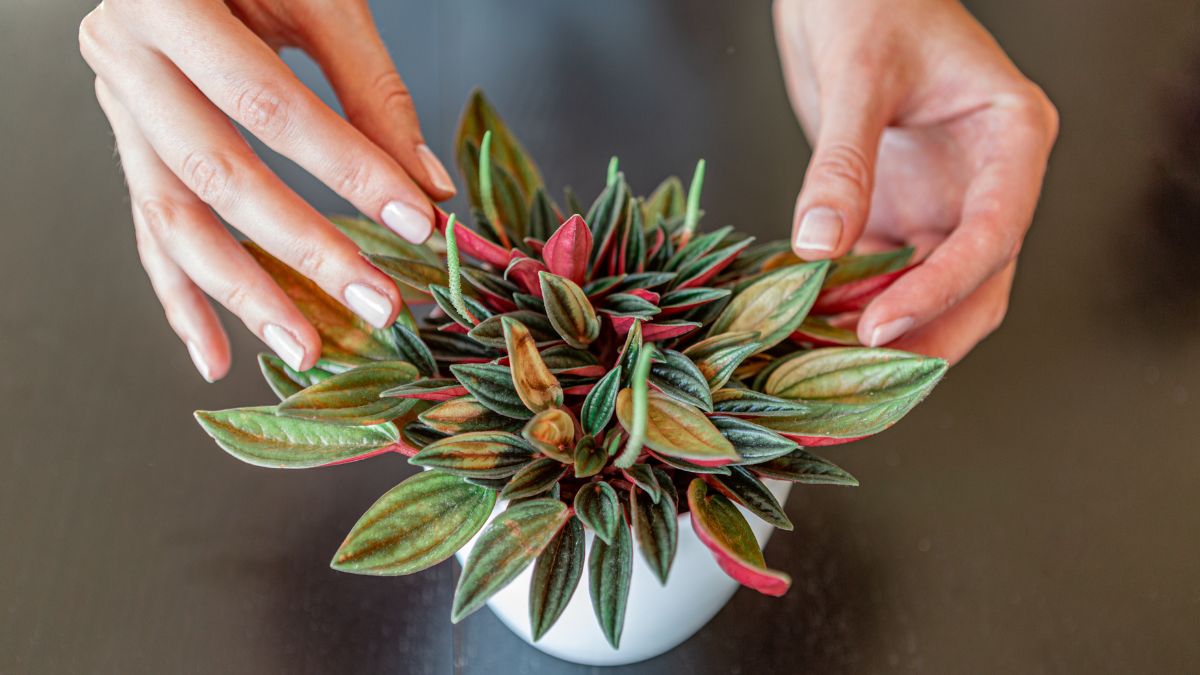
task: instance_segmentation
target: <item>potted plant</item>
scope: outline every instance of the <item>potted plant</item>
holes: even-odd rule
[[[296,373],[272,355],[259,356],[265,378],[281,400],[276,405],[195,413],[201,425],[229,454],[255,465],[283,468],[330,466],[396,451],[424,470],[402,481],[366,510],[332,558],[336,570],[371,575],[411,574],[458,555],[463,565],[450,614],[455,623],[487,604],[523,639],[561,658],[588,664],[625,664],[665,652],[701,628],[726,602],[739,583],[772,596],[788,591],[789,575],[767,567],[760,551],[772,528],[792,529],[782,505],[793,483],[857,485],[855,478],[811,450],[872,435],[892,425],[925,397],[947,369],[944,360],[857,345],[851,326],[856,312],[908,268],[911,250],[809,263],[793,257],[786,243],[761,244],[727,226],[701,234],[699,201],[704,164],[699,164],[689,190],[670,177],[647,198],[635,197],[613,160],[604,192],[585,210],[568,191],[563,209],[550,198],[537,168],[483,97],[476,92],[464,113],[455,144],[474,210],[475,230],[443,217],[436,246],[413,246],[364,219],[333,219],[375,265],[398,281],[413,304],[433,304],[420,324],[407,309],[389,330],[372,330],[306,279],[252,244],[248,248],[321,332],[324,352],[315,369]]]

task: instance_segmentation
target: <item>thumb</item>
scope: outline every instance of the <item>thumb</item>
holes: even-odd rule
[[[830,96],[822,104],[821,122],[814,150],[795,209],[792,242],[795,253],[806,260],[837,257],[848,252],[860,236],[867,221],[879,143],[888,119],[882,107],[871,102],[864,106],[863,93],[861,89]]]

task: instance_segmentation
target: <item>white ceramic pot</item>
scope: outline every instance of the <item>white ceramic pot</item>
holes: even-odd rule
[[[532,565],[488,601],[488,606],[512,631],[539,650],[564,660],[587,665],[611,666],[635,663],[667,652],[699,631],[730,599],[739,585],[719,568],[708,550],[693,532],[689,514],[679,516],[677,553],[666,585],[661,585],[638,551],[634,552],[630,592],[619,649],[613,649],[607,642],[597,622],[591,605],[587,566],[571,600],[554,626],[537,642],[532,642],[529,612],[529,592],[532,574]],[[765,546],[774,528],[765,522],[743,510],[760,545]],[[766,484],[781,504],[785,502],[792,483],[765,479]],[[460,564],[465,561],[475,543],[474,538],[456,554]],[[588,552],[594,535],[589,530],[586,535]],[[507,505],[499,503],[493,516]]]

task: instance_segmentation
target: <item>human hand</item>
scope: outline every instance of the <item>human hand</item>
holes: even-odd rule
[[[869,346],[888,345],[957,361],[999,325],[1007,309],[1017,255],[1036,206],[1048,157],[1058,131],[1058,113],[1042,91],[1018,71],[991,36],[954,0],[777,0],[774,7],[777,38],[789,97],[815,149],[795,208],[793,249],[807,259],[839,257],[854,248],[864,253],[909,244],[924,262],[898,280],[866,307],[858,323],[858,339]]]
[[[450,198],[455,189],[445,170],[424,143],[411,98],[382,43],[365,0],[104,0],[80,24],[80,51],[96,73],[96,95],[114,130],[130,193],[140,258],[172,327],[185,344],[200,373],[210,382],[225,376],[231,360],[228,339],[204,293],[221,302],[295,370],[312,368],[321,351],[320,336],[283,292],[218,221],[217,214],[378,328],[392,323],[403,305],[394,282],[359,256],[358,248],[260,162],[230,120],[303,167],[363,212],[414,243],[424,241],[432,231],[432,199]],[[294,76],[275,52],[288,45],[302,48],[317,61],[333,86],[349,120],[340,117]]]

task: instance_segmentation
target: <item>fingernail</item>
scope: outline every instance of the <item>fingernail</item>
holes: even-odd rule
[[[267,324],[263,330],[263,338],[271,348],[288,366],[297,371],[301,371],[306,351],[296,338],[287,330],[275,324]]]
[[[441,191],[453,193],[456,191],[453,183],[443,164],[438,159],[426,144],[422,143],[417,146],[417,154],[428,176],[434,187]]]
[[[196,368],[205,380],[210,383],[214,382],[210,368],[196,344],[189,339],[186,343],[188,353]]]
[[[911,329],[914,324],[914,319],[911,317],[902,317],[882,324],[875,327],[871,334],[869,346],[876,347],[889,343],[896,339]]]
[[[383,209],[381,215],[384,224],[406,240],[415,243],[423,243],[431,233],[432,226],[428,216],[408,204],[398,201],[391,201]]]
[[[359,283],[351,283],[344,289],[344,296],[347,303],[353,311],[373,326],[380,329],[385,328],[392,313],[393,307],[390,299],[372,287]]]
[[[829,252],[835,249],[840,239],[843,226],[842,219],[839,213],[830,207],[815,207],[807,212],[802,219],[796,233],[795,240],[795,247],[799,249],[820,252]]]

